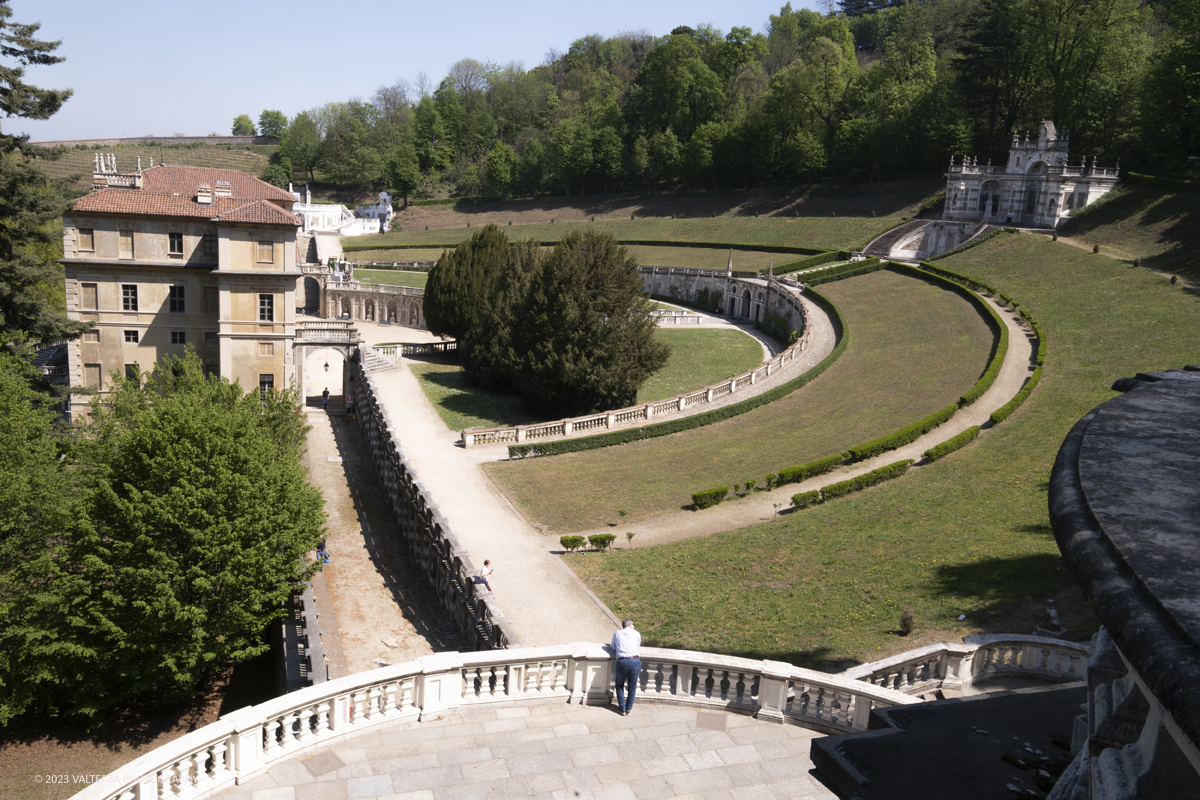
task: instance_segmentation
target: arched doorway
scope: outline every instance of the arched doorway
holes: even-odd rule
[[[409,326],[414,327],[418,327],[419,324],[418,319],[418,309],[416,303],[409,303]]]
[[[350,318],[351,316],[351,300],[347,297],[342,297],[340,301],[340,316]]]
[[[387,321],[395,323],[399,321],[397,306],[396,301],[392,301],[387,304],[385,313]]]
[[[363,318],[367,321],[375,321],[375,304],[373,300],[366,300],[364,303],[364,311]]]
[[[346,353],[339,347],[307,346],[296,349],[302,351],[304,380],[303,384],[304,402],[310,407],[321,408],[321,393],[327,388],[330,393],[330,410],[340,410],[344,404],[343,392],[346,358]]]
[[[751,294],[748,288],[743,291],[741,314],[739,315],[746,318],[751,318]]]

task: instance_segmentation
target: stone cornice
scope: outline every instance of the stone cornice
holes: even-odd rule
[[[1200,743],[1200,650],[1196,638],[1198,612],[1194,578],[1200,561],[1200,450],[1193,447],[1200,436],[1200,380],[1180,379],[1147,383],[1090,411],[1072,429],[1058,452],[1049,488],[1049,517],[1063,557],[1124,656],[1193,743]]]

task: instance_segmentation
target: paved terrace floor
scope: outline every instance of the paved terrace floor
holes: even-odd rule
[[[703,798],[707,800],[828,800],[838,797],[810,774],[809,743],[818,734],[796,726],[760,722],[742,715],[638,702],[627,718],[601,706],[540,705],[467,709],[439,721],[410,722],[368,731],[338,743],[275,765],[266,773],[216,796],[251,800],[353,800],[364,797],[397,800],[474,800],[521,797],[586,800],[642,798]]]

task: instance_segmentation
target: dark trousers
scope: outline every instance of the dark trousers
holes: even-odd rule
[[[641,665],[639,657],[617,659],[615,669],[615,677],[617,704],[619,709],[627,712],[631,710],[634,702]]]

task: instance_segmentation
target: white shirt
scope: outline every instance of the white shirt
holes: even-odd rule
[[[614,633],[611,642],[611,647],[617,658],[638,657],[641,640],[640,633],[631,627],[621,629]]]

